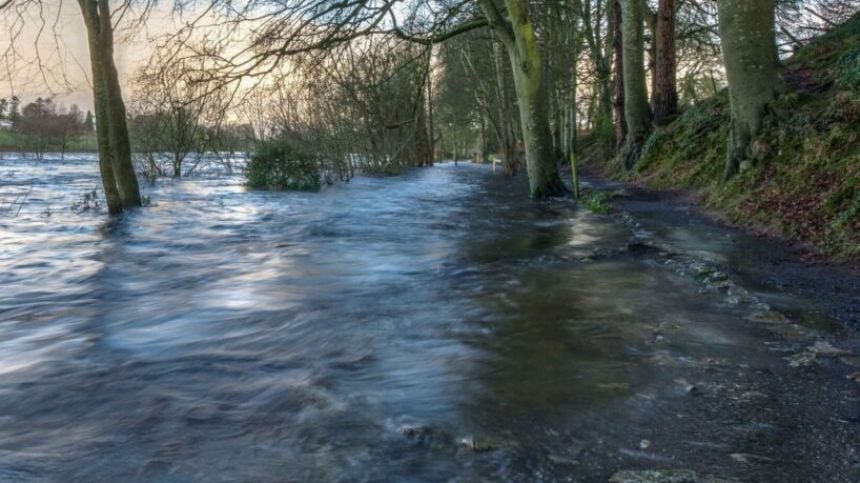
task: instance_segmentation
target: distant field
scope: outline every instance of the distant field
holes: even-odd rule
[[[0,130],[0,151],[5,152],[28,152],[32,151],[29,140],[19,134],[7,131]],[[73,139],[68,142],[65,151],[68,152],[93,152],[97,151],[97,144],[95,134],[88,134]],[[47,152],[58,152],[62,151],[61,145],[50,145]]]

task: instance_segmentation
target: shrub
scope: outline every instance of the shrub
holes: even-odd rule
[[[251,157],[245,172],[247,183],[250,187],[266,189],[283,190],[318,190],[321,186],[321,176],[317,157],[298,148],[286,140],[273,140],[259,144],[256,151]]]
[[[598,191],[587,191],[581,200],[581,201],[586,208],[597,214],[607,214],[612,212],[611,196],[607,193]]]

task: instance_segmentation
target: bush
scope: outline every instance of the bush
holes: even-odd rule
[[[318,159],[315,155],[303,151],[287,141],[283,140],[276,140],[260,143],[247,166],[245,173],[248,186],[256,188],[282,190],[318,190],[321,186],[321,178]]]
[[[612,212],[611,196],[607,193],[599,191],[587,191],[581,200],[584,206],[591,211],[597,214],[608,214]]]

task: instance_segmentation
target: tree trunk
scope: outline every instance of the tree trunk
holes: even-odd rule
[[[503,67],[503,60],[498,50],[496,42],[492,42],[493,66],[496,82],[496,95],[500,121],[501,137],[500,141],[502,153],[502,160],[504,172],[510,176],[516,176],[519,165],[516,153],[516,136],[514,132],[514,116],[511,110],[511,106],[508,85]]]
[[[131,149],[127,125],[126,112],[117,71],[113,57],[113,29],[109,4],[109,0],[98,0],[98,8],[100,47],[99,54],[102,58],[102,65],[104,72],[104,80],[106,95],[111,149],[113,153],[112,160],[116,182],[124,208],[141,206],[142,202],[139,187],[131,157]],[[90,3],[94,0],[83,0]]]
[[[764,115],[768,105],[785,87],[779,76],[779,65],[775,35],[775,0],[718,0],[719,28],[724,61],[729,87],[732,124],[724,175],[727,180],[738,172],[741,160],[749,156],[752,142],[759,133]]]
[[[567,190],[562,182],[554,155],[548,116],[548,91],[544,76],[540,47],[529,14],[529,0],[504,0],[511,21],[502,21],[500,14],[490,0],[484,0],[481,5],[493,25],[501,24],[505,31],[501,37],[506,47],[514,76],[515,91],[517,95],[526,154],[526,162],[531,198],[543,198],[566,194]]]
[[[654,89],[652,93],[652,107],[655,125],[662,125],[668,123],[677,112],[678,98],[676,83],[675,21],[675,0],[659,0],[657,16],[655,40],[656,48],[656,58],[654,72]]]
[[[628,130],[624,147],[621,154],[626,169],[632,169],[638,160],[644,141],[650,130],[651,123],[650,119],[651,115],[647,92],[645,71],[644,66],[643,13],[641,0],[621,0],[623,61],[623,75],[625,99],[625,116]]]
[[[101,53],[97,5],[92,0],[78,0],[84,18],[87,31],[91,62],[97,141],[99,157],[99,168],[109,214],[117,214],[123,211],[122,202],[115,179],[113,165],[109,131],[109,117],[107,113],[107,104],[103,65]]]
[[[624,109],[625,109],[625,98],[623,74],[623,63],[622,24],[620,0],[613,0],[612,13],[612,24],[614,32],[613,46],[614,56],[615,75],[614,84],[615,93],[613,102],[613,106],[615,122],[615,149],[620,149],[626,140],[627,132],[627,126]]]

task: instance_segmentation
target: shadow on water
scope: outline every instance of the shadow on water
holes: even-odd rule
[[[594,215],[566,201],[532,202],[524,199],[525,180],[496,176],[483,166],[444,165],[391,178],[364,178],[317,193],[273,193],[246,191],[237,177],[215,176],[165,182],[149,189],[154,205],[106,223],[101,213],[74,213],[62,207],[97,182],[94,160],[82,157],[64,164],[3,159],[0,169],[39,182],[33,200],[58,206],[46,217],[42,205],[26,206],[19,218],[0,220],[0,423],[0,481],[443,481],[447,480],[604,481],[618,469],[677,467],[753,480],[850,479],[857,474],[857,426],[849,402],[858,392],[848,381],[833,378],[843,362],[823,358],[821,367],[792,368],[785,359],[813,343],[818,333],[807,324],[790,320],[765,302],[779,297],[761,286],[747,292],[721,264],[726,253],[747,248],[731,239],[695,252],[661,248],[668,238],[624,217]]]

